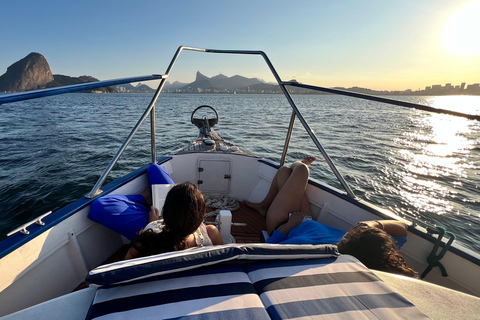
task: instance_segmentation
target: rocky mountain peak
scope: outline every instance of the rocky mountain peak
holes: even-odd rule
[[[38,89],[43,87],[48,83],[54,80],[51,70],[47,61],[44,56],[39,53],[33,52],[24,58],[16,62],[7,68],[7,72],[0,77],[0,91],[18,92]]]
[[[196,80],[194,81],[200,81],[209,79],[209,78],[198,71],[197,70],[196,76]]]

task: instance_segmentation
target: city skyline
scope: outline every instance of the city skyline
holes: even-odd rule
[[[386,89],[382,91],[390,91],[395,92],[393,91],[401,92],[399,91],[408,92],[425,92],[448,93],[448,92],[458,94],[464,93],[467,94],[471,94],[480,95],[480,82],[473,83],[469,84],[465,82],[463,82],[459,84],[446,83],[444,84],[433,84],[424,86],[424,88],[419,88],[416,90],[412,89],[398,90],[390,90]],[[185,86],[193,82],[193,81],[189,82],[183,83]],[[168,83],[172,84],[173,83],[167,80],[167,84]],[[354,86],[358,88],[363,89],[363,87]],[[367,89],[376,90],[371,88],[364,88]],[[242,76],[241,74],[233,76]],[[341,88],[341,86],[337,86],[336,88]],[[270,83],[275,84],[274,81]],[[296,80],[295,78],[290,80]],[[263,79],[258,79],[263,81]],[[349,88],[354,88],[353,86]],[[222,74],[218,74],[217,76]]]
[[[363,87],[378,90],[414,90],[436,84],[480,83],[480,40],[477,34],[480,27],[480,0],[436,1],[421,0],[413,2],[372,0],[368,2],[347,1],[337,2],[299,0],[295,2],[280,0],[275,2],[246,0],[241,3],[208,0],[200,2],[186,0],[179,2],[151,1],[97,1],[66,2],[54,0],[46,3],[27,0],[3,3],[0,15],[0,29],[5,30],[0,39],[0,74],[5,73],[8,66],[32,52],[39,52],[47,58],[53,73],[72,76],[89,75],[102,80],[156,73],[164,73],[176,49],[181,45],[220,49],[263,50],[269,57],[283,80],[295,79],[300,82],[327,87]],[[206,74],[210,76],[221,73],[230,76],[241,73],[245,76],[261,78],[268,82],[273,80],[261,58],[232,56],[224,57],[189,52],[182,55],[172,72],[169,81],[192,82],[196,70],[209,70]]]

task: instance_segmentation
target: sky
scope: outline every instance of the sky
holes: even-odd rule
[[[216,49],[262,50],[267,54],[283,81],[294,79],[300,82],[327,87],[361,87],[379,90],[418,90],[434,84],[480,83],[480,0],[415,0],[325,1],[321,0],[269,1],[264,0],[220,1],[164,0],[72,1],[17,1],[4,1],[0,6],[0,76],[12,64],[33,52],[38,52],[45,56],[53,73],[71,76],[89,75],[104,80],[151,74],[164,74],[177,48],[182,45]],[[169,81],[193,82],[197,71],[211,77],[221,73],[229,77],[237,74],[248,77],[257,77],[267,81],[274,81],[261,57],[230,56],[184,52],[170,74]]]

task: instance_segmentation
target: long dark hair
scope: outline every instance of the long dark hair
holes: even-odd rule
[[[352,255],[362,262],[366,266],[372,269],[394,273],[408,276],[418,278],[417,273],[407,265],[403,257],[398,251],[394,241],[391,236],[384,231],[378,228],[365,226],[366,227],[354,228],[347,232],[337,245],[338,249],[340,253]]]
[[[139,256],[147,256],[167,252],[185,249],[187,247],[186,238],[198,228],[203,221],[206,207],[202,193],[197,186],[189,182],[185,182],[174,186],[168,193],[162,211],[164,222],[164,226],[161,233],[156,233],[149,229],[142,232],[132,240],[131,246],[139,252]]]

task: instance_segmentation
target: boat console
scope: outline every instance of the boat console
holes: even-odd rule
[[[207,153],[240,154],[256,157],[256,155],[231,143],[224,141],[212,128],[218,123],[219,117],[217,110],[209,105],[203,105],[196,108],[191,115],[191,123],[195,125],[199,129],[198,138],[190,144],[183,148],[177,150],[172,153],[174,155],[203,152]],[[200,118],[194,116],[200,109],[211,109],[215,114],[214,118],[204,115]]]

